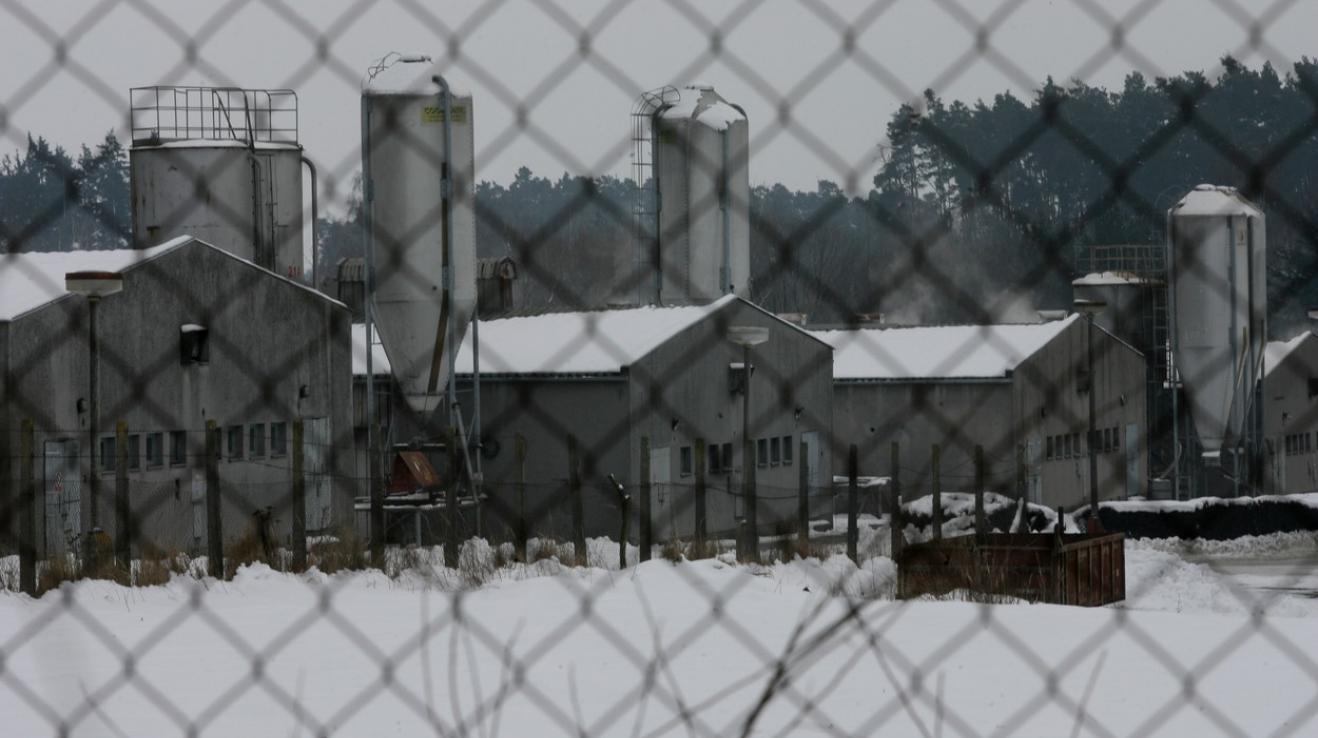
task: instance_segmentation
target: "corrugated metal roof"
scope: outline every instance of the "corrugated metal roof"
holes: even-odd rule
[[[885,380],[1001,378],[1042,347],[1078,318],[1073,315],[1063,320],[1036,324],[927,326],[917,327],[864,328],[850,330],[816,331],[816,335],[834,348],[834,380]]]

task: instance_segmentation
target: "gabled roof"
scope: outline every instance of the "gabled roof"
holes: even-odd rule
[[[1036,352],[1079,318],[1074,314],[1062,320],[1038,324],[956,325],[820,331],[814,333],[834,348],[834,380],[873,380],[974,379],[1004,378],[1024,360]]]
[[[1287,341],[1273,341],[1266,343],[1264,351],[1264,377],[1270,375],[1274,369],[1278,368],[1291,354],[1305,342],[1313,338],[1313,333],[1306,331]]]
[[[680,332],[738,301],[793,330],[817,340],[816,336],[740,298],[730,295],[707,304],[665,307],[655,306],[506,317],[479,323],[481,374],[543,374],[572,375],[617,374],[657,349]],[[472,330],[468,328],[455,363],[459,375],[469,375],[472,370]]]
[[[258,266],[253,262],[190,236],[180,236],[156,246],[142,249],[94,250],[62,252],[27,252],[0,256],[0,322],[11,321],[62,298],[71,296],[65,285],[65,274],[76,271],[126,272],[141,264],[193,243],[221,254],[238,262],[263,271],[273,277],[338,305],[342,303],[304,284]]]

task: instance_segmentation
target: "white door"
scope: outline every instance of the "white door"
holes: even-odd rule
[[[1139,451],[1140,441],[1138,424],[1132,423],[1125,425],[1124,437],[1126,465],[1126,498],[1137,496],[1141,494],[1141,474],[1139,460]]]
[[[328,466],[328,422],[326,418],[304,419],[303,447],[304,453],[304,472],[306,504],[306,530],[311,531],[321,531],[332,525],[331,482]]]
[[[801,462],[807,464],[807,471],[808,485],[811,491],[819,489],[820,457],[820,445],[818,431],[806,431],[801,434],[801,440],[806,446],[805,458]]]
[[[1041,439],[1037,436],[1029,436],[1027,440],[1026,458],[1027,470],[1027,497],[1030,502],[1036,504],[1042,504],[1042,448]]]
[[[671,460],[668,447],[650,448],[649,468],[650,478],[650,515],[654,541],[664,541],[673,535],[669,525],[671,518],[672,491],[671,486]]]
[[[81,492],[79,461],[79,443],[76,439],[44,442],[45,519],[46,555],[51,556],[61,555],[72,551],[82,531],[81,522]]]

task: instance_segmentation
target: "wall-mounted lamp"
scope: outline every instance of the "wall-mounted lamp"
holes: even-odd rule
[[[794,409],[794,419],[799,420],[804,411],[804,407],[800,405],[796,405]]]
[[[304,384],[299,387],[298,394],[299,399],[305,399],[309,397],[310,393],[309,386]]]
[[[79,414],[86,413],[89,408],[89,404],[87,398],[81,397],[76,400],[76,409]]]

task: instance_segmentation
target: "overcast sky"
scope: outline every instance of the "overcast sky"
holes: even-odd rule
[[[447,67],[446,77],[474,92],[478,177],[507,183],[520,165],[556,179],[562,172],[628,174],[631,105],[639,92],[666,84],[705,83],[747,110],[752,134],[751,182],[812,190],[821,178],[867,187],[879,161],[885,126],[894,109],[930,86],[946,99],[987,99],[1006,90],[1026,99],[1045,76],[1116,88],[1132,69],[1152,78],[1196,69],[1214,75],[1220,56],[1230,52],[1255,67],[1268,60],[1284,71],[1301,56],[1318,57],[1318,0],[771,0],[738,2],[637,0],[315,0],[204,2],[197,0],[0,0],[0,152],[23,148],[29,131],[71,149],[97,142],[113,127],[125,142],[128,88],[155,85],[220,85],[295,89],[300,99],[300,141],[327,181],[343,190],[359,163],[359,89],[366,66],[391,51],[430,54]],[[1112,27],[1120,23],[1125,44],[1114,49]]]

